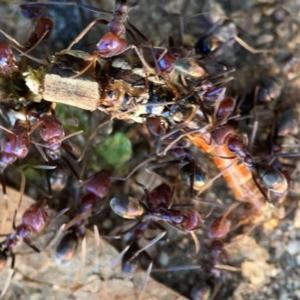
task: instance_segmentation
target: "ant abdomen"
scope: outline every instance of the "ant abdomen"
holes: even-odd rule
[[[75,256],[78,246],[78,238],[76,232],[77,231],[73,231],[69,233],[68,233],[62,237],[55,251],[55,259],[58,264],[63,265],[64,265],[70,262],[73,257]]]
[[[256,166],[256,168],[258,176],[266,188],[271,191],[281,194],[286,192],[288,188],[288,182],[284,174],[271,166],[264,164],[260,164]]]
[[[26,43],[25,47],[28,48],[30,48],[34,46],[39,40],[46,41],[49,37],[51,33],[53,27],[53,23],[50,19],[46,18],[40,18],[34,30]]]
[[[119,196],[121,197],[116,197],[111,199],[110,204],[111,207],[114,212],[118,215],[124,218],[129,219],[134,219],[144,214],[145,213],[145,209],[144,208],[139,201],[131,197],[125,196]]]

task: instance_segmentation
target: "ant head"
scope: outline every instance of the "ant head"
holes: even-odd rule
[[[184,230],[187,231],[194,231],[199,229],[202,228],[203,222],[203,220],[200,214],[195,210],[190,210],[188,213],[187,217],[187,221],[184,222]]]
[[[227,138],[227,137],[231,136],[234,132],[234,130],[231,126],[227,125],[222,125],[224,126],[219,126],[213,131],[212,132],[212,137],[215,142],[219,145],[223,145],[225,142]]]
[[[119,196],[121,197],[112,198],[110,202],[110,205],[113,211],[118,215],[126,219],[134,219],[141,216],[145,214],[145,209],[141,203],[137,200],[131,197],[125,196]]]
[[[233,98],[229,97],[225,97],[219,104],[216,110],[215,115],[216,119],[219,120],[227,120],[233,112],[235,108],[235,101]]]
[[[123,52],[127,45],[127,44],[126,40],[120,37],[114,33],[112,32],[107,32],[102,38],[96,46],[97,47],[96,52],[96,54],[98,54],[103,57],[110,57],[115,56]]]
[[[46,115],[44,116],[43,116],[41,120],[42,120],[41,124],[39,125],[39,129],[41,137],[44,141],[48,141],[54,138],[62,139],[65,135],[64,129],[61,123],[55,115]]]
[[[14,133],[8,133],[4,138],[2,144],[2,148],[3,152],[15,155],[18,158],[24,158],[27,154],[29,150],[28,149],[30,142],[29,143],[29,138],[27,133],[27,129],[17,128],[16,129]]]
[[[227,218],[223,216],[222,216],[218,218],[212,223],[212,224],[209,230],[208,235],[210,238],[219,239],[220,239],[226,236],[228,233],[230,229],[231,225],[231,221]]]
[[[159,117],[147,117],[145,122],[148,130],[150,134],[154,136],[155,137],[159,137],[162,131],[162,127],[161,118]]]

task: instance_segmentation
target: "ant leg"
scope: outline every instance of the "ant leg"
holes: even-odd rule
[[[96,60],[97,60],[97,56],[95,55],[94,55],[89,64],[83,69],[78,73],[69,77],[71,79],[75,79],[82,75],[83,74],[94,64],[95,64]]]
[[[71,120],[67,119],[69,120],[66,120],[67,123],[72,126],[77,127],[79,126],[79,124],[78,120],[72,112],[69,105],[66,105],[68,111],[72,118],[71,119]],[[71,121],[72,120],[72,122]]]
[[[80,131],[72,133],[66,136],[59,140],[61,141],[61,142],[72,137],[80,134],[83,133],[83,130],[80,130]]]
[[[66,224],[63,230],[64,231],[68,230],[70,228],[76,224],[77,223],[81,221],[86,219],[92,215],[92,211],[93,210],[89,209],[87,211],[79,215],[78,215]]]
[[[31,144],[32,142],[36,147],[46,162],[49,162],[49,160],[46,155],[40,144],[36,143],[35,141],[31,140]]]
[[[12,277],[14,272],[15,260],[15,254],[11,251],[10,250],[10,255],[12,260],[11,262],[11,266],[9,272],[9,273],[5,282],[3,289],[2,289],[0,298],[3,298],[5,295],[8,289],[11,282]]]
[[[86,263],[87,245],[86,241],[86,237],[83,237],[81,245],[81,262],[79,267],[74,277],[72,285],[72,288],[74,288],[78,286],[80,278],[84,269],[84,267]]]
[[[17,136],[16,133],[15,133],[0,125],[0,129],[4,130],[5,131],[10,134],[11,134],[15,136]]]
[[[153,263],[152,259],[148,253],[147,252],[143,252],[143,254],[149,261],[149,265],[146,272],[145,277],[142,283],[141,291],[139,295],[138,300],[142,300],[143,296],[147,283],[148,280],[153,267]]]
[[[149,203],[150,201],[150,195],[148,189],[142,184],[136,181],[135,182],[136,184],[142,188],[146,196],[146,202]]]
[[[131,261],[135,258],[141,253],[146,250],[146,249],[150,247],[161,239],[166,235],[167,232],[164,228],[164,231],[155,238],[150,241],[146,246],[140,249],[128,260],[130,262]]]
[[[1,233],[5,227],[5,224],[8,217],[8,212],[9,204],[7,192],[6,187],[6,182],[4,176],[4,175],[1,171],[0,173],[0,177],[2,188],[2,194],[3,196],[4,208],[1,223]]]
[[[237,159],[234,161],[229,165],[221,171],[215,176],[208,181],[197,193],[196,197],[197,197],[211,186],[214,181],[222,176],[230,168],[240,160]],[[200,200],[196,198],[192,201]]]
[[[149,65],[146,61],[143,56],[135,45],[130,45],[126,47],[122,52],[123,53],[130,49],[133,49],[136,53],[143,65],[150,74],[156,74],[155,69],[149,66]],[[119,54],[121,54],[120,52]]]
[[[253,115],[254,121],[251,134],[250,140],[248,145],[248,149],[251,153],[251,149],[252,150],[256,135],[257,134],[258,124],[256,112],[256,107],[258,95],[259,89],[258,91],[259,87],[257,85],[254,92],[254,98],[253,111]]]
[[[145,171],[150,174],[156,177],[163,182],[167,184],[170,188],[175,186],[177,184],[173,184],[168,180],[156,173],[157,172],[152,171],[153,169],[162,168],[165,166],[167,166],[170,164],[176,164],[180,165],[182,162],[182,160],[180,159],[172,159],[174,160],[169,160],[154,164],[146,168]]]
[[[196,232],[191,231],[188,233],[190,233],[192,237],[195,244],[195,254],[197,255],[200,250],[200,244],[198,239],[195,233]]]
[[[23,240],[29,247],[35,251],[35,252],[40,253],[40,251],[35,245],[31,244],[31,242],[28,238],[24,238]]]
[[[182,129],[186,127],[185,125],[192,120],[192,119],[195,115],[199,107],[200,106],[196,105],[193,108],[193,110],[189,116],[176,128],[172,129],[173,130],[166,134],[161,137],[161,140],[165,140],[167,138],[171,136]]]
[[[64,230],[65,224],[62,224],[59,229],[55,232],[54,236],[50,238],[50,239],[46,244],[43,249],[43,251],[51,248],[55,245],[61,235]]]
[[[126,252],[127,252],[130,247],[130,245],[127,245],[117,256],[112,262],[110,267],[112,268],[110,269],[114,269],[118,263],[122,258]]]
[[[130,22],[129,21],[128,19],[127,22],[127,23],[137,35],[138,35],[147,43],[149,43],[149,41],[147,37],[138,29]]]
[[[83,38],[87,33],[96,23],[101,24],[107,25],[109,22],[107,20],[103,19],[97,19],[93,21],[74,39],[67,49],[62,51],[61,53],[65,53],[63,52],[71,50],[71,48]]]
[[[180,266],[167,268],[163,269],[154,269],[151,271],[155,273],[164,272],[173,272],[189,270],[193,270],[202,268],[202,266],[198,265],[200,266],[194,265],[183,265],[185,266]]]
[[[107,119],[109,120],[105,120],[105,121],[100,123],[94,130],[90,135],[86,141],[85,142],[85,146],[81,154],[77,159],[76,161],[79,162],[82,160],[89,146],[89,144],[94,137],[97,133],[100,128],[110,123],[111,121],[111,119]]]
[[[4,175],[1,171],[0,176],[2,186],[2,190],[3,198],[5,205],[5,209],[8,209],[8,199],[6,186],[6,182],[4,176]]]
[[[46,65],[47,66],[49,64],[47,60],[39,59],[32,56],[24,52],[18,48],[12,45],[11,44],[11,48],[15,49],[17,51],[28,58],[42,65]]]
[[[72,146],[65,143],[62,143],[62,148],[69,154],[67,155],[71,156],[76,162],[78,158],[73,152],[73,148]]]
[[[202,133],[204,134],[210,126],[211,125],[206,125],[206,126],[191,130],[180,135],[174,140],[163,150],[157,153],[158,156],[166,155],[166,154],[172,147],[173,146],[178,142],[184,137],[194,133]]]
[[[24,45],[21,44],[11,36],[3,31],[3,30],[0,29],[0,33],[1,33],[8,39],[19,47],[22,48],[24,48]]]
[[[125,181],[131,177],[136,171],[148,163],[156,159],[155,157],[151,157],[143,161],[139,164],[131,171],[125,176],[127,177],[110,177],[111,179],[116,180]]]
[[[24,52],[26,55],[36,48],[43,40],[45,37],[49,32],[49,30],[45,32],[41,37],[34,45]]]
[[[271,204],[272,204],[272,203],[267,195],[263,189],[257,181],[257,180],[253,174],[252,177],[253,181],[261,193],[265,200]]]
[[[71,171],[79,182],[81,182],[81,180],[77,172],[73,166],[69,161],[68,159],[63,156],[61,156],[61,157],[66,164],[67,166]]]
[[[15,210],[14,213],[12,227],[15,232],[16,230],[16,226],[17,228],[16,224],[16,220],[17,210]]]
[[[236,42],[242,46],[242,47],[248,51],[253,54],[268,53],[276,53],[283,52],[283,50],[277,49],[271,49],[273,50],[265,49],[255,49],[253,48],[240,38],[237,36],[234,37],[234,38]]]

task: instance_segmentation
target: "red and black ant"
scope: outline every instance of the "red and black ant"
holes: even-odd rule
[[[65,226],[64,230],[68,230],[70,228],[69,232],[63,237],[57,247],[55,254],[57,262],[64,264],[68,262],[72,259],[76,252],[79,241],[83,239],[85,234],[85,224],[84,220],[91,215],[94,215],[98,213],[102,210],[104,203],[99,208],[98,198],[104,198],[109,192],[111,184],[111,173],[105,170],[100,170],[102,171],[97,172],[82,182],[81,186],[84,186],[89,193],[84,196],[81,200],[78,210],[78,216],[73,219]]]
[[[130,49],[134,50],[143,64],[143,67],[155,74],[154,70],[150,67],[136,46],[132,44],[128,46],[125,36],[126,32],[130,34],[133,39],[137,42],[135,35],[136,34],[144,41],[148,41],[146,37],[133,25],[128,21],[128,15],[130,8],[125,0],[119,0],[116,4],[116,9],[113,11],[106,11],[75,3],[59,2],[48,2],[47,5],[74,5],[80,8],[86,9],[101,13],[109,14],[113,15],[113,19],[109,22],[104,19],[97,19],[90,23],[75,39],[66,50],[63,50],[62,53],[66,52],[69,53],[72,47],[81,40],[86,33],[97,23],[107,25],[109,29],[109,32],[105,34],[97,44],[95,53],[91,59],[91,63],[79,73],[72,77],[77,77],[84,73],[95,62],[98,57],[105,58],[116,56]],[[27,6],[31,6],[33,4],[28,4]]]
[[[52,194],[52,185],[57,191],[57,188],[62,188],[65,186],[66,178],[68,170],[72,172],[79,181],[80,179],[78,173],[68,159],[62,155],[62,149],[66,150],[73,158],[77,159],[77,157],[73,154],[72,147],[64,143],[63,141],[73,136],[81,133],[81,131],[65,136],[65,132],[63,126],[55,114],[54,110],[50,109],[50,113],[48,112],[40,114],[38,113],[32,112],[30,116],[35,118],[38,120],[37,124],[41,138],[47,143],[44,145],[32,140],[30,141],[35,144],[37,148],[42,155],[45,160],[52,166],[56,166],[57,168],[53,170],[47,170],[47,181],[50,197]],[[43,146],[45,150],[42,149]]]
[[[7,261],[8,256],[11,256],[11,271],[10,275],[7,279],[6,284],[1,293],[1,296],[4,296],[6,292],[10,282],[11,277],[13,273],[15,262],[15,256],[12,250],[23,241],[25,243],[36,252],[41,252],[36,246],[32,244],[29,238],[30,234],[35,233],[40,233],[44,231],[50,222],[50,218],[47,211],[48,206],[43,203],[34,203],[27,209],[25,211],[22,216],[22,220],[21,224],[17,226],[15,223],[17,211],[15,211],[13,219],[13,228],[16,232],[14,234],[6,235],[6,239],[0,243],[1,251],[0,249],[1,265],[2,269]]]
[[[2,126],[0,128],[8,132],[2,141],[0,156],[0,175],[2,180],[2,184],[3,192],[5,199],[7,200],[6,186],[5,181],[3,175],[4,171],[8,166],[13,164],[17,159],[22,159],[26,157],[28,153],[29,149],[30,142],[29,135],[31,134],[32,130],[29,125],[28,121],[24,121],[17,119],[11,131]]]
[[[172,207],[176,207],[171,202],[167,202],[171,200],[169,193],[170,191],[168,186],[164,185],[158,189],[158,188],[149,194],[148,190],[144,186],[139,184],[144,190],[146,194],[146,203],[137,200],[131,197],[125,196],[111,198],[110,205],[113,211],[118,215],[126,219],[134,219],[138,220],[137,222],[128,232],[136,228],[145,224],[146,228],[151,225],[151,227],[157,228],[165,232],[165,229],[156,221],[164,221],[170,226],[175,228],[183,232],[188,232],[192,233],[202,227],[202,219],[199,213],[195,210],[189,210],[188,214],[186,215]],[[197,241],[196,244],[197,249]]]
[[[24,17],[31,19],[33,24],[35,27],[30,36],[25,44],[25,49],[29,51],[35,47],[40,43],[47,40],[50,36],[53,26],[53,22],[48,18],[46,18],[46,5],[42,4],[34,3],[35,1],[30,0],[26,0],[26,4],[20,4],[21,11]]]

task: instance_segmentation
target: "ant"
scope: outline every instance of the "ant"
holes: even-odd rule
[[[64,187],[67,179],[67,174],[68,170],[72,170],[71,171],[80,182],[79,176],[74,168],[67,158],[62,155],[62,148],[73,158],[77,159],[73,153],[71,147],[63,142],[65,140],[75,135],[82,133],[81,131],[65,136],[65,132],[63,126],[55,114],[54,110],[50,107],[50,111],[39,113],[31,112],[31,116],[38,120],[37,126],[39,129],[40,137],[47,143],[44,145],[36,142],[32,140],[31,142],[36,145],[37,148],[45,160],[51,165],[57,167],[52,171],[47,170],[46,175],[49,192],[49,195],[52,196],[52,185],[56,191]],[[41,147],[45,147],[45,151],[44,151]]]
[[[35,27],[30,36],[25,44],[24,48],[29,52],[34,48],[40,43],[47,40],[49,38],[53,28],[53,23],[50,19],[45,17],[46,11],[46,5],[34,3],[30,2],[36,2],[31,0],[27,0],[28,4],[21,4],[20,7],[22,13],[25,18],[31,19],[33,24]]]
[[[234,268],[230,266],[224,265],[224,262],[228,261],[228,254],[224,248],[223,244],[218,240],[212,240],[209,246],[205,245],[207,250],[209,251],[209,260],[201,259],[201,267],[209,276],[205,283],[205,287],[203,284],[199,284],[194,287],[191,292],[191,298],[194,300],[202,299],[206,299],[205,297],[212,299],[220,299],[222,293],[225,286],[225,279],[223,274],[222,276],[222,270],[237,271],[241,270]]]
[[[64,228],[64,230],[71,228],[69,232],[62,238],[56,249],[55,255],[57,262],[63,264],[68,263],[72,259],[76,252],[78,245],[79,241],[83,239],[85,234],[85,224],[84,219],[90,215],[94,215],[98,213],[102,210],[103,205],[99,208],[97,205],[97,198],[102,198],[106,197],[110,189],[111,183],[111,173],[105,170],[100,170],[102,171],[97,172],[81,183],[89,193],[84,196],[81,200],[78,210],[78,216],[69,222]]]
[[[113,15],[113,19],[109,22],[104,19],[97,19],[91,22],[74,40],[67,49],[62,51],[61,53],[69,53],[72,47],[81,40],[88,31],[96,24],[103,24],[108,26],[109,32],[105,34],[97,44],[95,52],[91,59],[91,62],[80,72],[71,78],[75,78],[81,75],[93,65],[97,58],[108,58],[119,55],[130,49],[133,49],[143,64],[144,68],[154,74],[155,74],[154,70],[148,65],[140,51],[134,44],[128,45],[125,36],[126,31],[137,43],[134,33],[136,33],[140,38],[146,42],[148,42],[147,38],[132,24],[129,22],[128,15],[131,8],[127,4],[127,0],[118,0],[116,3],[116,9],[113,11],[106,11],[75,3],[59,2],[48,2],[47,5],[74,5],[84,9],[92,10],[93,11]]]
[[[194,232],[202,227],[202,219],[199,213],[195,210],[189,210],[187,216],[178,210],[174,209],[175,205],[173,205],[169,196],[170,188],[166,185],[156,189],[150,194],[145,186],[138,184],[142,187],[146,195],[146,203],[137,200],[131,197],[125,196],[111,198],[110,205],[113,211],[118,215],[126,219],[135,219],[139,221],[130,229],[126,231],[129,232],[134,229],[145,224],[145,230],[150,226],[161,230],[166,233],[166,230],[157,221],[164,221],[170,226],[175,228],[183,232],[190,232],[195,239]],[[199,249],[195,238],[196,248]]]
[[[8,166],[13,164],[17,159],[22,159],[26,157],[28,153],[29,149],[30,141],[29,136],[35,128],[30,129],[30,126],[27,121],[22,121],[24,120],[17,119],[11,131],[2,126],[0,128],[7,132],[6,136],[3,138],[1,147],[2,149],[0,153],[0,173],[2,181],[3,194],[7,205],[7,201],[6,184],[3,175],[4,171]]]
[[[1,267],[3,268],[7,260],[8,256],[11,256],[11,273],[7,280],[5,287],[2,291],[1,296],[4,296],[6,292],[10,282],[13,273],[15,262],[15,255],[12,250],[23,241],[25,243],[36,252],[40,254],[40,250],[36,246],[32,244],[28,236],[33,233],[40,233],[44,231],[49,224],[50,218],[47,211],[49,207],[44,203],[33,203],[30,207],[26,209],[22,216],[22,221],[20,225],[16,226],[15,222],[16,218],[17,210],[15,211],[13,219],[13,230],[15,230],[15,234],[5,235],[6,239],[0,243],[0,247]]]
[[[21,51],[15,47],[9,45],[4,43],[0,43],[0,75],[4,76],[6,78],[11,78],[14,74],[18,72],[19,70],[18,66],[16,62],[16,59],[12,51],[12,48],[16,49],[17,51],[31,59],[39,63],[44,65],[48,63],[42,59],[38,59],[31,56]]]

